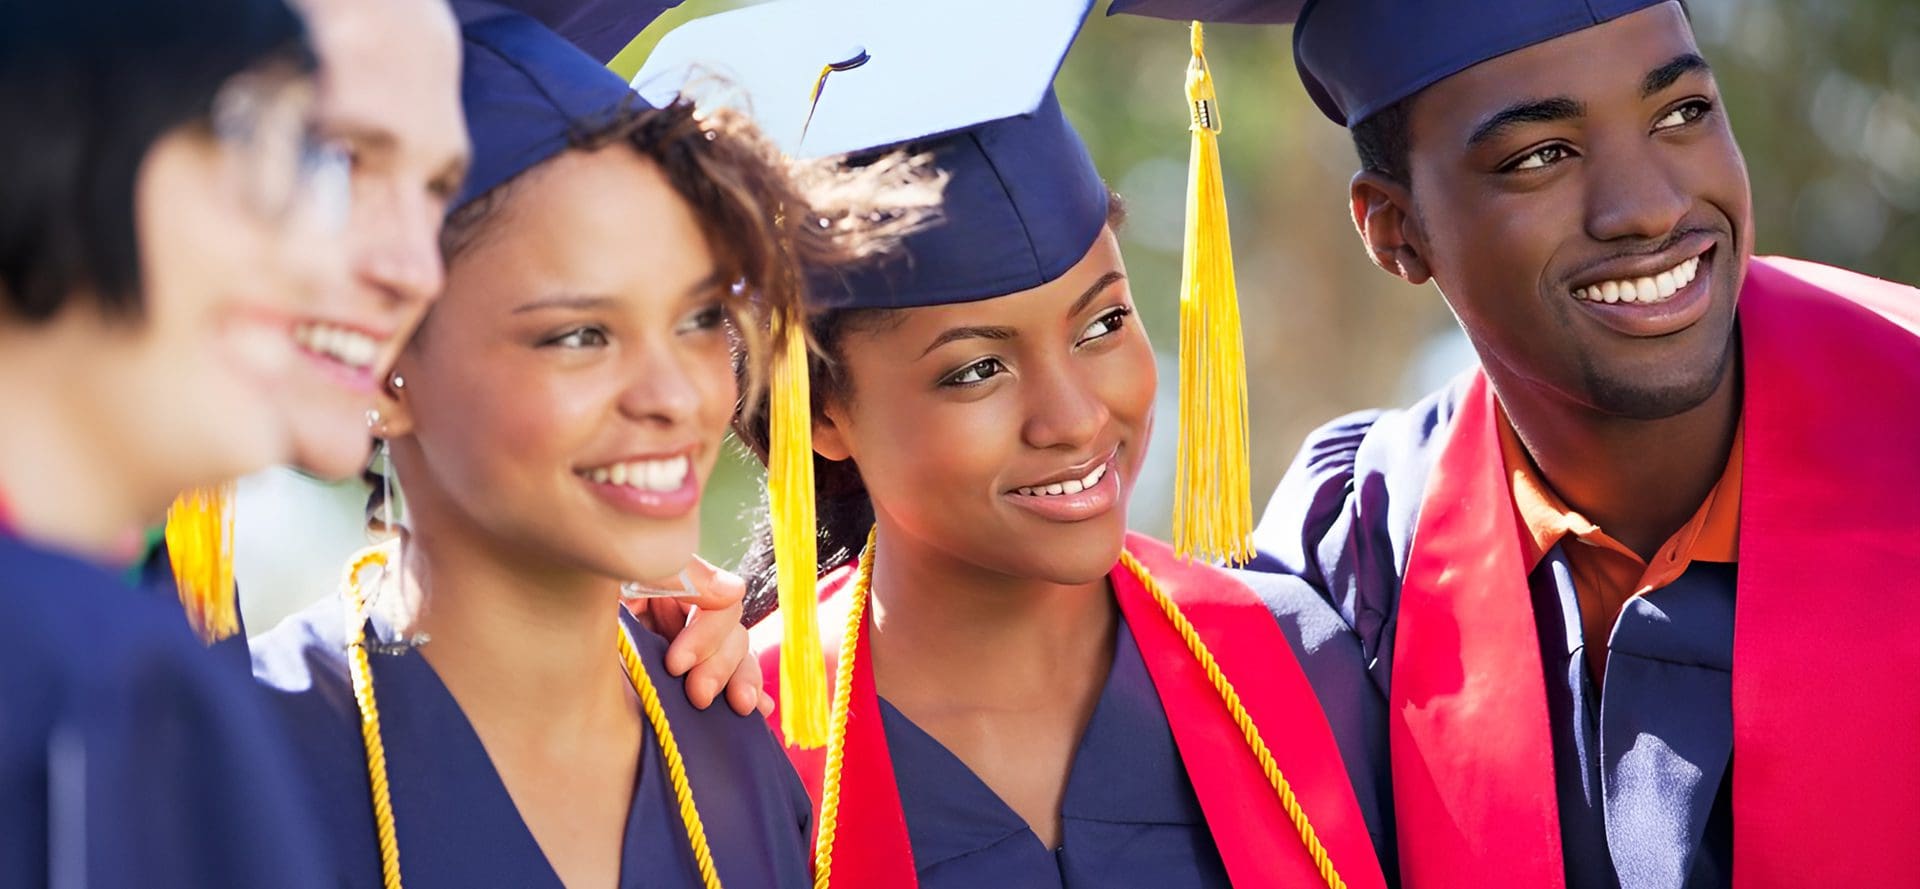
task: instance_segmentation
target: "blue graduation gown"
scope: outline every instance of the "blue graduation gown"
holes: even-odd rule
[[[1544,666],[1568,887],[1730,887],[1731,827],[1730,791],[1733,567],[1701,562],[1669,588],[1630,603],[1613,630],[1605,687],[1595,689],[1585,665],[1578,601],[1562,555],[1556,550],[1529,577]],[[1256,531],[1257,558],[1248,568],[1304,581],[1338,612],[1352,645],[1329,647],[1329,658],[1344,650],[1351,670],[1364,670],[1371,694],[1355,696],[1348,684],[1324,688],[1322,677],[1308,671],[1333,724],[1361,727],[1338,736],[1350,770],[1364,767],[1372,776],[1356,776],[1356,789],[1371,785],[1391,833],[1391,773],[1384,715],[1391,681],[1397,601],[1428,476],[1459,405],[1463,387],[1456,384],[1404,410],[1366,412],[1342,418],[1312,433],[1279,486]],[[1382,853],[1391,877],[1394,860]]]
[[[214,664],[181,622],[179,610],[154,603],[102,569],[0,534],[0,596],[7,614],[0,622],[0,839],[0,886],[109,887],[216,889],[223,887],[317,887],[318,857],[305,828],[305,803],[291,780],[285,740],[261,708],[258,688]]]
[[[1048,850],[1023,820],[957,757],[882,699],[885,732],[921,889],[956,889],[1036,887],[1123,889],[1130,887],[1228,887],[1227,875],[1192,786],[1184,770],[1158,696],[1130,631],[1121,621],[1111,671],[1075,755],[1062,805],[1063,839],[1060,849]]]
[[[426,660],[414,651],[370,655],[380,713],[403,877],[409,889],[503,886],[560,889],[561,883],[521,817],[473,727]],[[810,887],[809,802],[797,777],[758,714],[742,717],[722,707],[699,712],[686,700],[683,684],[664,670],[665,641],[629,621],[638,650],[649,669],[680,746],[720,877],[727,886]],[[293,733],[329,844],[333,886],[382,886],[362,736],[345,655],[344,604],[332,597],[290,618],[253,642],[254,669]],[[698,874],[657,742],[647,729],[626,830],[620,883],[621,887],[698,886]],[[609,638],[607,657],[616,657]]]

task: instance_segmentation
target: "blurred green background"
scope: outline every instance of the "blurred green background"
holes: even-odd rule
[[[1407,286],[1370,266],[1346,218],[1346,182],[1356,167],[1350,140],[1311,105],[1293,72],[1289,29],[1221,26],[1208,31],[1208,53],[1222,101],[1222,147],[1247,340],[1256,512],[1310,429],[1346,411],[1409,401],[1470,364],[1472,355],[1435,290]],[[1715,69],[1752,175],[1759,251],[1814,259],[1909,283],[1920,283],[1920,1],[1694,0],[1689,4],[1704,52]],[[1121,236],[1135,299],[1163,358],[1163,387],[1170,395],[1188,142],[1182,80],[1188,55],[1184,24],[1104,15],[1102,2],[1084,29],[1057,82],[1062,102],[1107,178],[1129,203],[1129,221]],[[359,528],[364,491],[352,485],[320,486],[277,470],[242,484],[238,566],[250,628],[263,631],[285,613],[332,591],[346,554],[365,541]],[[714,480],[704,506],[703,554],[723,565],[736,560],[761,487],[757,467],[736,448]],[[1141,480],[1132,511],[1135,526],[1152,534],[1168,533],[1173,410],[1163,397],[1152,471]],[[629,77],[660,36],[683,21],[745,3],[692,0],[641,34],[611,65]]]

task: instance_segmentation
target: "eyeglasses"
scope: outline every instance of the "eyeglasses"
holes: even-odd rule
[[[308,78],[283,71],[246,72],[229,81],[214,98],[210,116],[213,134],[237,160],[237,183],[248,206],[265,220],[282,225],[299,225],[330,233],[341,231],[347,225],[351,204],[351,157],[342,143],[320,137],[313,123],[314,88]]]

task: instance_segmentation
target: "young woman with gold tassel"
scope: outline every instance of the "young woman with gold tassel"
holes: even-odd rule
[[[698,115],[683,101],[648,107],[600,63],[534,19],[499,3],[462,1],[463,84],[476,164],[441,237],[449,282],[387,379],[376,432],[385,439],[404,502],[398,539],[359,554],[344,570],[342,596],[300,614],[254,642],[255,667],[298,738],[339,887],[797,886],[806,884],[806,796],[760,718],[694,709],[664,667],[665,641],[643,629],[620,604],[623,592],[675,586],[697,543],[699,499],[738,403],[758,399],[768,322],[800,300],[799,262],[840,264],[876,247],[889,226],[913,224],[868,202],[900,167],[805,179],[734,114]]]
[[[857,15],[824,16],[819,3],[785,0],[694,22],[664,40],[656,59],[705,59],[739,74],[771,132],[800,132],[773,120],[812,118],[793,151],[813,154],[889,148],[928,153],[949,179],[943,223],[908,238],[902,260],[859,275],[829,269],[814,277],[813,450],[824,573],[818,589],[833,701],[824,752],[783,732],[817,806],[816,887],[1384,886],[1367,822],[1327,721],[1276,613],[1232,574],[1188,559],[1168,545],[1127,531],[1126,508],[1152,432],[1157,364],[1135,310],[1114,230],[1121,213],[1051,91],[1051,80],[1090,5],[1086,0],[876,6]],[[1189,553],[1241,554],[1246,532],[1244,460],[1238,361],[1239,329],[1225,256],[1190,254],[1182,344],[1182,510],[1175,523]],[[776,524],[748,563],[760,599],[784,548],[813,542]],[[758,418],[741,431],[762,455],[807,451],[807,429],[782,431]],[[1195,140],[1209,150],[1217,117],[1197,40],[1193,84]],[[1209,205],[1188,216],[1201,224],[1189,248],[1225,246],[1216,168]],[[819,70],[814,108],[796,108],[795,74]],[[771,674],[781,651],[769,647],[762,666]]]
[[[337,156],[312,127],[314,61],[297,17],[279,0],[79,0],[0,5],[0,492],[0,813],[0,886],[318,887],[283,741],[248,682],[214,666],[181,624],[178,609],[143,598],[111,574],[138,555],[138,533],[178,490],[261,468],[286,447],[271,397],[293,359],[288,321],[314,294],[336,286],[346,267],[344,245],[322,209],[343,201]]]

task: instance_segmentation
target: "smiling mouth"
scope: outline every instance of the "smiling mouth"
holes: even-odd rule
[[[371,375],[382,350],[383,342],[374,336],[346,327],[319,321],[304,321],[293,325],[292,336],[295,344],[308,355],[343,367],[357,374]]]
[[[1016,488],[1014,493],[1034,497],[1061,496],[1078,494],[1097,485],[1109,470],[1109,463],[1103,462],[1094,468],[1084,477],[1049,484]]]
[[[576,475],[598,484],[629,487],[644,491],[663,493],[676,491],[682,488],[691,469],[690,459],[685,453],[670,457],[628,461],[577,471]]]
[[[1703,252],[1655,275],[1635,278],[1611,280],[1573,290],[1574,299],[1592,303],[1655,305],[1668,301],[1694,281],[1706,254]]]

